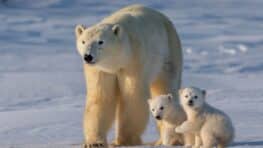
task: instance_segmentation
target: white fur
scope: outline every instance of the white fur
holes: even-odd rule
[[[200,147],[201,145],[205,148],[211,148],[215,146],[220,147],[225,147],[231,143],[234,137],[234,128],[230,119],[225,113],[211,106],[205,102],[205,95],[206,95],[205,91],[198,88],[191,87],[189,88],[185,88],[180,90],[180,101],[187,115],[187,120],[174,130],[178,133],[194,133],[196,138],[195,139],[195,147]]]
[[[188,134],[179,134],[174,132],[174,129],[184,121],[186,120],[186,118],[185,114],[180,105],[178,100],[174,99],[171,94],[167,94],[169,95],[161,95],[152,99],[148,100],[148,101],[152,115],[158,120],[162,121],[163,125],[162,127],[163,132],[161,135],[161,143],[164,145],[174,145],[183,144],[183,143],[187,146],[193,144],[193,135],[186,133]]]
[[[177,91],[181,84],[182,60],[182,52],[179,38],[173,25],[169,19],[158,11],[139,5],[132,5],[121,9],[112,14],[93,26],[86,27],[79,25],[75,28],[77,48],[84,62],[84,69],[87,88],[87,101],[84,116],[84,128],[85,143],[88,144],[100,143],[107,144],[107,134],[114,121],[116,122],[116,136],[115,145],[138,145],[142,143],[141,137],[147,125],[149,114],[147,99],[151,96],[156,96],[173,91]],[[101,45],[99,41],[105,41]],[[161,130],[162,125],[158,123]],[[86,58],[91,56],[94,58]]]

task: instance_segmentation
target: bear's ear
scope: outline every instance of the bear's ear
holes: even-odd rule
[[[206,90],[202,90],[202,93],[205,98],[206,95]]]
[[[174,96],[170,93],[168,94],[167,95],[169,101],[172,101],[173,97]]]
[[[75,28],[75,33],[77,39],[84,31],[86,27],[83,25],[77,25]]]
[[[121,32],[121,26],[117,24],[115,24],[114,26],[113,24],[112,30],[114,34],[114,35],[119,36]]]

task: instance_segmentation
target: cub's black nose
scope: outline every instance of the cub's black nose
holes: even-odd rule
[[[194,100],[189,100],[188,103],[189,106],[192,106],[194,102],[192,101]]]
[[[88,54],[89,55],[85,54],[84,56],[84,60],[88,63],[91,63],[93,60],[94,59],[92,55]]]
[[[159,116],[154,117],[158,120],[161,120],[161,117]]]

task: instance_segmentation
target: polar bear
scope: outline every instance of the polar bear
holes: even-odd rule
[[[174,129],[186,120],[186,115],[179,103],[178,99],[174,99],[172,94],[168,94],[166,95],[161,95],[154,98],[148,100],[148,102],[151,112],[155,119],[162,121],[162,123],[161,144],[169,146],[174,145],[179,145],[183,144],[187,147],[194,144],[194,135],[190,133],[183,134],[179,134],[174,132]]]
[[[131,5],[120,10],[105,18],[99,23],[89,27],[81,25],[77,25],[75,29],[77,49],[83,60],[84,70],[87,88],[87,100],[84,115],[84,136],[86,145],[93,147],[107,145],[106,139],[108,131],[112,125],[113,121],[116,121],[116,139],[114,143],[117,145],[137,145],[142,143],[141,136],[144,131],[148,121],[149,114],[147,98],[178,90],[181,84],[182,62],[182,52],[179,38],[171,22],[166,16],[150,8],[139,5]]]
[[[223,148],[230,144],[233,140],[234,136],[234,128],[230,119],[225,113],[211,106],[205,102],[206,91],[195,87],[191,87],[187,88],[181,89],[179,91],[180,97],[180,101],[187,115],[187,120],[174,130],[178,133],[195,133],[195,144],[194,146],[198,148],[202,145],[202,147],[207,148],[211,148],[215,146],[219,148]]]

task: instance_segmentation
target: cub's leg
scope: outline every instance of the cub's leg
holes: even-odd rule
[[[195,141],[194,148],[200,148],[202,144],[202,140],[199,133],[196,133],[195,136]]]
[[[217,140],[216,142],[216,138],[211,134],[203,131],[202,130],[200,134],[202,143],[202,148],[214,148],[212,147],[216,146]]]
[[[184,147],[188,148],[189,146],[191,148],[195,143],[195,134],[191,133],[185,133],[183,134],[184,140]]]

